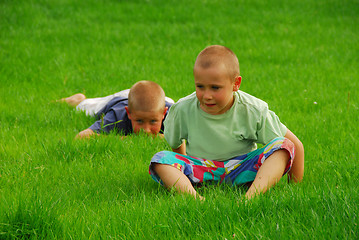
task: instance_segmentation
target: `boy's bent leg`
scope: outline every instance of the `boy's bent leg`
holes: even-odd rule
[[[149,173],[154,180],[170,188],[175,187],[178,192],[186,192],[202,199],[202,197],[198,195],[192,185],[194,183],[201,183],[208,181],[221,182],[225,176],[225,168],[223,162],[218,162],[196,158],[168,151],[161,151],[153,156],[149,169]]]
[[[235,185],[240,185],[250,183],[248,182],[252,183],[255,179],[259,170],[265,161],[267,161],[271,155],[278,151],[282,150],[287,152],[290,159],[287,162],[283,175],[288,172],[291,168],[294,156],[295,156],[295,148],[293,143],[288,139],[281,137],[279,137],[274,139],[266,145],[254,151],[247,154],[236,157],[225,162],[225,166],[227,170],[227,173],[225,178],[226,182]]]
[[[283,150],[276,151],[270,156],[265,160],[259,169],[255,178],[251,186],[248,190],[246,194],[246,198],[249,199],[253,197],[258,194],[266,192],[269,188],[275,185],[280,179],[282,177],[287,165],[290,158],[288,151]]]
[[[179,170],[171,165],[154,163],[153,169],[157,174],[160,178],[165,186],[166,187],[170,189],[174,187],[177,192],[182,193],[188,193],[192,195],[196,198],[199,197],[197,198],[203,199],[203,197],[199,195],[193,187],[189,179]]]

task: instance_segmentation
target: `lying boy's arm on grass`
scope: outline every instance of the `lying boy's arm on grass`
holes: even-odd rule
[[[287,130],[287,134],[286,132],[285,138],[287,138],[293,142],[295,146],[295,156],[293,160],[293,164],[291,169],[288,174],[290,180],[294,181],[295,182],[301,182],[303,178],[304,170],[304,149],[303,145],[299,139],[288,129]]]
[[[101,135],[95,132],[89,128],[87,129],[86,129],[82,131],[75,136],[75,139],[88,139],[92,136],[98,135],[97,136]],[[125,136],[119,136],[120,140],[123,140],[127,137]]]
[[[183,142],[180,147],[176,149],[172,149],[174,153],[175,152],[183,155],[186,155],[186,147],[185,142]]]
[[[95,134],[99,135],[89,128],[87,129],[86,129],[78,133],[75,137],[75,139],[80,139],[89,138],[93,135],[97,135]]]

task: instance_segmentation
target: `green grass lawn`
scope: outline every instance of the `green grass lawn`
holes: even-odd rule
[[[357,125],[359,113],[358,83],[359,73],[359,2],[355,0],[292,0],[189,1],[135,0],[131,1],[109,0],[1,0],[0,6],[0,239],[358,239],[359,166],[358,159],[359,133]],[[82,91],[89,97],[105,96],[129,87],[138,80],[146,79],[155,81],[163,86],[166,94],[176,100],[194,91],[192,68],[197,55],[205,46],[219,44],[230,47],[238,56],[243,79],[241,89],[267,102],[289,129],[299,137],[305,146],[306,161],[304,182],[297,185],[288,185],[285,179],[267,193],[248,202],[242,201],[245,189],[229,187],[225,185],[204,187],[197,190],[207,199],[203,203],[188,197],[169,192],[154,182],[148,174],[148,163],[155,152],[169,148],[164,140],[133,136],[121,141],[117,135],[102,136],[86,141],[74,141],[75,134],[91,125],[94,120],[54,100]]]

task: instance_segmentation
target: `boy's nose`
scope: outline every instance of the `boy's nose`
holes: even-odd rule
[[[211,91],[205,91],[203,96],[205,100],[206,98],[207,100],[212,98],[212,96],[210,92]]]
[[[151,129],[149,124],[145,125],[147,126],[144,126],[143,130],[147,133],[151,133]]]

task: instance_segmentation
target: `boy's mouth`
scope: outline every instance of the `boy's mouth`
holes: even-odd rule
[[[205,103],[205,105],[208,107],[212,107],[216,105],[214,104],[209,104]]]

